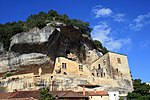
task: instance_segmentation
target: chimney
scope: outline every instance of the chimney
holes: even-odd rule
[[[83,86],[83,94],[85,97],[85,86]]]

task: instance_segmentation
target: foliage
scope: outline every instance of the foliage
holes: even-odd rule
[[[103,47],[102,43],[100,41],[96,40],[94,40],[94,42],[96,46],[97,49],[101,49],[104,55],[105,54],[108,52],[107,48]]]
[[[27,31],[32,28],[37,27],[41,29],[42,28],[47,25],[46,24],[47,22],[56,21],[61,22],[67,25],[72,25],[78,27],[82,34],[85,34],[89,36],[90,38],[91,36],[90,34],[92,30],[89,26],[90,26],[89,22],[84,22],[81,20],[75,19],[71,19],[65,14],[62,15],[57,13],[55,10],[52,10],[48,11],[48,13],[42,12],[40,12],[37,14],[30,15],[25,22],[21,21],[9,23],[4,24],[0,24],[0,43],[1,41],[4,45],[4,47],[7,51],[9,48],[10,42],[10,38],[14,35],[18,33],[24,32]],[[103,47],[101,43],[98,41],[96,40],[94,41],[98,50],[99,47],[103,52],[103,54],[107,53],[109,51],[104,47]]]
[[[37,27],[41,29],[42,28],[47,25],[46,24],[47,22],[56,21],[61,22],[67,25],[73,25],[80,28],[78,29],[83,33],[81,34],[86,34],[90,37],[91,36],[90,33],[92,29],[89,26],[89,22],[84,22],[80,20],[76,19],[71,19],[65,14],[58,14],[57,11],[53,10],[49,10],[51,11],[48,11],[48,13],[42,12],[40,12],[37,14],[30,15],[26,20],[25,22],[21,21],[9,23],[9,22],[5,24],[0,24],[0,43],[1,41],[4,45],[4,47],[7,51],[9,48],[10,42],[10,38],[14,35],[18,33],[19,33],[27,31],[32,28]]]
[[[4,77],[8,77],[12,75],[10,72],[8,72],[4,74]]]
[[[150,86],[145,83],[142,83],[140,79],[136,79],[133,81],[133,85],[134,91],[133,89],[132,93],[128,93],[127,98],[129,100],[150,100]]]
[[[53,100],[53,98],[51,94],[50,93],[48,88],[44,88],[40,91],[41,97],[41,99],[44,100]]]

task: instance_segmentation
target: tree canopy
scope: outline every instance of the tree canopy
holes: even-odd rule
[[[7,51],[9,48],[10,42],[10,38],[14,35],[18,33],[24,32],[27,31],[32,28],[37,27],[41,29],[42,28],[45,26],[46,26],[47,22],[54,21],[62,22],[63,23],[67,25],[73,25],[77,27],[79,27],[79,28],[82,33],[82,34],[86,34],[90,37],[91,36],[90,33],[92,29],[89,26],[89,22],[84,22],[81,20],[75,19],[71,19],[65,14],[60,14],[56,11],[55,10],[52,10],[48,11],[48,13],[42,12],[40,12],[37,14],[30,15],[26,20],[27,21],[21,21],[9,23],[9,22],[5,24],[0,24],[0,43],[1,41],[4,45],[4,47]]]
[[[127,98],[129,100],[150,100],[150,85],[146,84],[147,83],[142,83],[140,79],[136,79],[134,80],[133,81],[133,85],[134,91],[133,89],[132,93],[128,93]]]
[[[91,36],[91,34],[90,34],[92,30],[92,28],[90,28],[90,26],[89,22],[85,22],[81,20],[77,19],[71,19],[65,14],[60,14],[56,11],[55,10],[52,10],[48,11],[48,13],[42,12],[40,12],[37,14],[30,15],[26,20],[27,21],[21,21],[9,23],[11,22],[9,22],[5,24],[0,24],[0,43],[1,41],[4,45],[5,50],[8,50],[10,45],[10,38],[14,35],[18,33],[29,31],[29,29],[31,29],[35,27],[38,27],[40,29],[46,26],[47,22],[55,21],[64,23],[64,24],[68,25],[72,25],[78,27],[82,34],[85,34],[89,36],[90,38]],[[103,48],[102,43],[96,40],[94,42],[96,45],[97,49],[101,49],[103,53],[104,54],[108,52],[108,51],[104,46]]]
[[[41,99],[44,100],[53,100],[53,97],[50,93],[48,88],[44,88],[40,91],[41,97]]]
[[[94,42],[96,46],[97,49],[101,49],[102,53],[105,54],[108,52],[107,48],[103,47],[103,46],[101,42],[97,40],[94,40]]]

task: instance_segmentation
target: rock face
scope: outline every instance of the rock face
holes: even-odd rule
[[[27,32],[19,33],[15,35],[11,38],[11,43],[9,48],[9,52],[6,53],[1,55],[0,62],[0,73],[4,73],[4,72],[13,70],[17,70],[19,66],[33,65],[35,64],[40,65],[38,64],[43,64],[49,62],[50,62],[51,66],[52,68],[56,57],[62,56],[63,57],[67,57],[68,54],[72,53],[76,55],[77,56],[75,60],[75,61],[84,63],[88,63],[87,56],[88,51],[94,52],[93,53],[98,57],[100,56],[95,49],[95,45],[92,40],[91,38],[90,38],[86,35],[81,33],[78,28],[77,28],[73,26],[66,26],[60,23],[54,23],[56,24],[52,24],[48,25],[42,29],[34,28],[31,30]],[[1,52],[2,50],[2,45],[0,44]],[[96,58],[92,60],[94,60],[97,58],[95,57]]]
[[[1,55],[4,51],[3,45],[0,41],[0,53]]]
[[[126,56],[118,54],[112,53],[108,53],[102,56],[102,53],[96,49],[96,47],[92,39],[87,36],[87,35],[80,32],[79,28],[72,26],[67,26],[63,24],[59,23],[51,23],[42,29],[34,28],[27,32],[19,33],[15,35],[11,38],[11,43],[8,52],[5,52],[1,43],[0,44],[0,76],[4,76],[7,71],[11,72],[12,76],[5,78],[7,79],[0,80],[0,86],[7,87],[9,91],[13,91],[15,89],[26,90],[36,89],[35,87],[50,86],[55,87],[59,90],[66,89],[78,89],[78,84],[97,84],[105,87],[105,90],[112,91],[119,91],[123,93],[128,93],[126,92],[132,91],[132,83],[131,79],[130,72]],[[38,69],[42,69],[42,75],[38,75]]]

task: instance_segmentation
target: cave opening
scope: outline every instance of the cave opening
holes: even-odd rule
[[[69,54],[70,54],[70,50],[66,50],[66,55]]]

